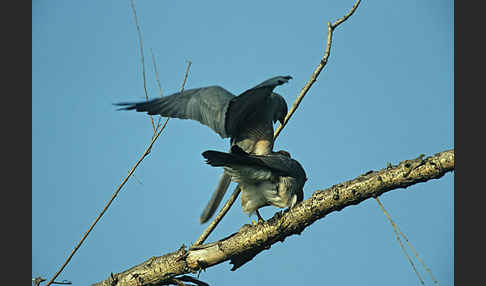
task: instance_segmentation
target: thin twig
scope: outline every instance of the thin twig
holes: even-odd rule
[[[102,211],[98,216],[84,235],[81,240],[76,246],[58,271],[51,279],[46,286],[51,285],[57,277],[62,271],[82,244],[97,223],[98,222],[114,200],[125,184],[132,175],[137,167],[150,152],[153,145],[167,125],[169,118],[167,119],[156,135],[152,139],[150,143],[142,155],[134,166],[128,174],[114,193]],[[188,61],[188,65],[186,69],[185,77],[181,88],[181,92],[184,90],[185,84],[187,80],[190,67],[192,62]]]
[[[419,257],[418,253],[415,249],[410,243],[406,236],[402,233],[399,226],[397,225],[396,224],[397,229],[401,235],[405,240],[416,257],[421,263],[425,269],[429,274],[434,283],[434,284],[439,285],[438,281],[436,280],[429,267],[427,267],[423,260]]]
[[[193,246],[197,246],[202,244],[216,227],[231,207],[238,197],[240,190],[239,186],[237,187],[236,187],[234,191],[223,207],[218,213],[213,220],[200,236],[193,245]]]
[[[403,238],[407,243],[410,249],[411,249],[415,256],[421,263],[425,269],[429,274],[434,283],[434,284],[439,285],[438,281],[436,280],[429,267],[427,267],[423,260],[419,257],[418,253],[415,249],[411,244],[408,239],[401,231],[399,226],[393,221],[391,217],[388,213],[384,208],[381,202],[377,197],[376,199],[382,210],[390,221],[393,227],[397,229],[397,230]]]
[[[152,57],[152,61],[154,69],[155,77],[156,75],[156,81],[159,89],[160,97],[163,97],[162,89],[161,85],[157,68],[157,63],[156,65],[155,57],[154,57],[152,49],[150,49],[151,57]],[[160,126],[160,123],[162,116],[159,116],[157,124],[157,130]],[[155,132],[154,133],[155,135]]]
[[[339,19],[333,24],[329,23],[328,26],[328,36],[327,43],[324,55],[319,64],[312,74],[311,77],[299,94],[285,118],[283,124],[280,124],[275,131],[274,138],[278,136],[298,107],[310,88],[316,80],[322,70],[327,63],[328,59],[330,55],[330,51],[332,42],[332,36],[334,29],[338,27],[342,23],[348,19],[355,11],[360,4],[360,0],[358,0],[353,6],[350,12],[343,17]],[[203,243],[222,219],[237,198],[239,191],[235,190],[231,198],[227,202],[223,208],[203,232],[200,236],[196,241],[195,245],[199,245]],[[235,193],[236,193],[236,197],[233,197]]]
[[[160,81],[158,72],[157,67],[156,60],[155,62],[155,57],[154,57],[152,49],[150,49],[151,57],[152,57],[152,61],[154,69],[154,72],[156,76],[156,81],[159,89],[160,95],[160,97],[163,97],[161,84]]]
[[[379,197],[375,197],[375,198],[383,212],[384,212],[386,216],[389,220],[392,225],[394,231],[397,239],[402,249],[411,265],[419,280],[422,285],[425,285],[423,280],[417,270],[412,260],[408,254],[402,242],[398,233],[396,224],[394,222],[391,217],[387,212],[382,204],[378,198]]]
[[[336,21],[332,26],[333,30],[334,29],[349,18],[349,17],[353,15],[360,3],[360,0],[358,0],[353,6],[351,10],[344,16]]]
[[[48,283],[46,286],[51,285],[55,279],[62,271],[69,262],[72,257],[82,244],[88,235],[100,219],[114,200],[122,188],[134,172],[135,170],[145,157],[149,154],[152,147],[155,142],[165,128],[168,122],[169,117],[167,119],[156,135],[157,136],[153,137],[151,142],[137,162],[128,174],[114,193],[102,211],[90,227],[81,240],[76,246],[67,259],[58,271]],[[183,91],[187,79],[190,66],[191,62],[189,61],[188,67],[187,67],[182,87],[181,88],[181,92]]]
[[[293,104],[286,116],[283,123],[278,126],[274,134],[275,139],[279,135],[281,131],[285,126],[290,118],[298,107],[305,96],[311,87],[314,83],[326,64],[327,64],[331,49],[333,32],[338,26],[349,18],[355,11],[360,4],[360,0],[358,0],[354,5],[350,12],[343,17],[337,20],[334,24],[328,23],[328,35],[326,47],[323,57],[308,81],[302,89],[299,95]]]
[[[165,127],[167,125],[165,124],[159,131],[155,137],[153,138],[151,142],[137,162],[132,168],[129,173],[125,178],[120,185],[116,190],[104,208],[92,224],[88,230],[84,235],[81,240],[76,246],[58,271],[51,279],[48,283],[47,286],[51,285],[53,282],[62,271],[82,244],[97,223],[98,222],[114,200],[125,184],[134,172],[135,170],[142,161],[150,151],[153,145]]]
[[[146,98],[147,102],[148,100],[148,96],[146,80],[145,65],[144,61],[143,44],[140,26],[139,27],[138,18],[136,12],[136,11],[133,0],[130,0],[131,7],[133,11],[135,22],[139,40],[140,46],[141,57],[142,69],[142,74],[144,86],[144,90]],[[157,132],[153,119],[153,118],[150,114],[150,117],[151,123],[155,134]]]
[[[187,60],[187,64],[188,62],[186,69],[183,82],[181,88],[181,94],[184,90],[185,86],[188,76],[190,68],[190,67],[192,64],[193,63],[189,60]],[[167,117],[164,123],[162,128],[165,128],[170,118],[171,117]],[[147,156],[150,152],[151,150],[149,149],[147,153],[144,155]],[[152,136],[155,136],[155,132],[154,135]]]
[[[186,60],[187,64],[185,75],[182,85],[181,90],[181,94],[184,90],[184,87],[186,83],[188,76],[190,67],[192,64],[193,63],[189,60]]]
[[[134,174],[133,177],[140,185],[144,185],[143,184]]]

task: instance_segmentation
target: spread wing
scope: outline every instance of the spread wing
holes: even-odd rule
[[[165,117],[196,120],[212,129],[224,139],[230,136],[225,127],[225,115],[230,102],[235,96],[220,86],[210,86],[207,87],[191,89],[160,98],[149,100],[150,101],[117,103],[114,105],[124,106],[117,110],[135,110],[139,112],[146,112],[150,115],[161,115]]]
[[[268,120],[274,123],[278,120],[282,123],[287,113],[287,104],[283,97],[276,93],[273,93],[273,89],[277,86],[285,83],[292,77],[286,76],[278,76],[265,81],[235,97],[230,101],[225,122],[227,133],[232,137],[257,122],[260,122]]]

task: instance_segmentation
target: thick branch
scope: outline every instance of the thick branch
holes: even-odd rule
[[[438,179],[455,168],[454,149],[423,159],[423,155],[413,160],[406,160],[395,166],[390,165],[379,171],[371,171],[352,180],[341,183],[324,190],[316,190],[310,198],[300,203],[290,210],[277,212],[274,216],[263,224],[253,225],[244,225],[238,232],[218,241],[186,250],[184,244],[178,251],[158,257],[154,257],[143,263],[121,273],[112,275],[106,280],[93,285],[156,285],[167,284],[171,278],[188,273],[193,273],[205,268],[230,260],[234,270],[250,260],[263,250],[268,249],[276,242],[283,241],[287,237],[294,234],[299,234],[308,226],[330,213],[351,205],[355,205],[369,198],[378,196],[392,190],[406,187],[433,179]]]

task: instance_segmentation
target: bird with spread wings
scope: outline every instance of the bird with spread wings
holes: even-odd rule
[[[146,112],[150,115],[160,115],[166,117],[195,120],[209,127],[223,138],[230,138],[231,146],[237,145],[246,153],[258,155],[271,154],[274,145],[273,124],[278,121],[282,123],[288,111],[287,104],[284,98],[273,91],[276,87],[289,81],[292,76],[275,76],[251,88],[236,96],[220,86],[212,86],[190,89],[163,97],[146,101],[117,103],[114,105],[123,106],[118,110],[135,110],[139,112]],[[225,171],[220,179],[216,188],[200,217],[200,224],[207,222],[213,215],[226,192],[232,177]]]

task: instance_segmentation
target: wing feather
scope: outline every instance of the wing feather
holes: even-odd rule
[[[225,127],[225,116],[229,103],[235,96],[220,86],[211,86],[187,90],[167,96],[147,101],[130,103],[131,102],[118,103],[114,105],[123,106],[118,110],[135,110],[139,112],[146,112],[150,115],[160,115],[166,117],[195,120],[211,128],[223,138],[229,137]]]

